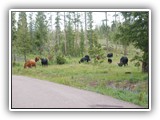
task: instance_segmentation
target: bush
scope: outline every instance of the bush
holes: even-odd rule
[[[21,66],[21,64],[17,62],[12,62],[12,65],[13,67],[17,66]]]
[[[89,49],[89,53],[91,57],[91,58],[95,59],[93,60],[94,64],[101,63],[103,62],[105,58],[105,54],[103,49],[100,44],[96,46],[92,46],[94,47],[90,50]]]
[[[56,59],[57,64],[65,64],[66,63],[66,59],[62,56],[57,56]]]

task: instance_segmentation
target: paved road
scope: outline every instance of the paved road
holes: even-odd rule
[[[75,88],[63,85],[50,82],[22,76],[17,76],[13,75],[12,78],[12,108],[139,108],[141,107],[130,103],[115,99],[111,97],[88,91],[82,90]]]

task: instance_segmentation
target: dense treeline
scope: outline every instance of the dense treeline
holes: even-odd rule
[[[127,48],[129,44],[132,44],[143,52],[143,56],[133,56],[133,60],[138,60],[138,62],[142,62],[142,71],[148,72],[148,68],[149,60],[148,62],[149,52],[148,48],[149,34],[149,13],[144,11],[140,12],[115,12],[113,17],[114,19],[110,27],[107,23],[107,14],[110,12],[104,12],[105,19],[101,20],[103,24],[99,25],[93,26],[93,12],[21,12],[15,13],[17,12],[12,12],[12,24],[11,28],[12,37],[11,35],[12,43],[12,51],[13,61],[16,62],[16,55],[23,55],[25,62],[28,55],[31,54],[42,56],[46,56],[50,58],[54,58],[54,57],[59,55],[75,57],[79,57],[92,52],[89,51],[94,51],[98,48],[102,48],[101,40],[106,40],[105,45],[103,44],[103,50],[108,53],[109,49],[109,45],[111,42],[115,44],[115,53],[118,45],[122,45],[124,50],[124,55],[127,55]],[[123,17],[123,21],[118,21],[117,16]],[[16,15],[18,15],[18,22],[16,19]]]

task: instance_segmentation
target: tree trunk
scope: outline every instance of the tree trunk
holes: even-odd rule
[[[106,22],[106,43],[107,53],[108,51],[108,46],[109,48],[108,42],[108,38],[107,40],[108,35],[107,24],[107,12],[105,12]]]
[[[126,57],[127,53],[127,45],[123,45],[124,49],[124,54]]]
[[[26,63],[27,59],[26,58],[26,54],[24,52],[24,60]]]
[[[16,56],[17,55],[13,54],[13,60],[12,65],[15,66],[16,64]]]
[[[65,11],[64,14],[64,54],[66,55],[67,50],[66,41],[66,22]]]
[[[147,62],[142,62],[142,72],[149,72],[149,66]]]
[[[85,11],[85,43],[87,47],[87,14],[86,16],[87,13]]]

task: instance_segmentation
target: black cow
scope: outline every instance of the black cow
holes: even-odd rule
[[[112,59],[108,59],[108,63],[112,63]]]
[[[41,58],[41,62],[42,66],[44,66],[48,65],[48,59],[44,58]]]
[[[107,56],[109,58],[113,57],[113,53],[108,53]]]
[[[128,65],[128,58],[124,56],[122,58],[121,56],[120,63],[118,63],[118,67],[119,65],[120,67],[124,65],[124,66]]]
[[[87,61],[85,62],[88,62],[90,61],[90,57],[87,55],[84,56],[86,57],[81,58],[79,62],[79,63]]]

